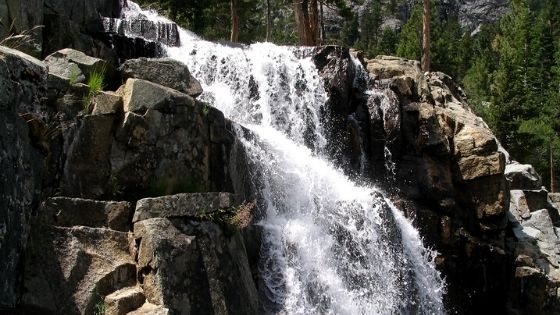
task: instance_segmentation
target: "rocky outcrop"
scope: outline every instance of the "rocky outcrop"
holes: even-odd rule
[[[30,217],[39,202],[41,187],[43,163],[43,155],[32,146],[26,120],[17,113],[40,110],[44,107],[43,100],[46,93],[46,68],[44,64],[36,59],[11,49],[0,47],[0,129],[0,165],[2,172],[0,179],[0,258],[0,309],[14,307],[19,295],[22,258],[26,246],[29,233],[29,223]]]
[[[443,0],[434,2],[431,6],[436,7],[437,18],[441,20],[445,20],[456,17],[461,27],[465,33],[470,33],[477,32],[481,26],[496,23],[509,10],[508,5],[508,0]],[[357,18],[358,28],[363,29],[368,22],[366,18],[373,10],[378,10],[376,6],[380,5],[382,22],[381,20],[380,30],[389,29],[400,31],[410,18],[415,7],[419,6],[421,10],[422,1],[418,0],[404,0],[400,1],[388,0],[382,0],[378,1],[344,1]],[[326,37],[330,38],[338,36],[347,21],[336,8],[325,7],[324,10]]]
[[[63,48],[73,48],[83,52],[91,56],[101,57],[107,59],[114,55],[109,46],[98,37],[94,35],[103,31],[103,27],[101,17],[119,17],[123,5],[120,0],[97,0],[93,1],[85,0],[72,1],[54,0],[44,0],[44,16],[45,26],[43,34],[45,38],[43,50],[46,55]]]
[[[153,218],[134,223],[134,234],[139,244],[138,263],[141,280],[147,299],[150,303],[163,306],[169,309],[171,314],[259,314],[258,295],[251,274],[243,242],[238,233],[228,236],[214,223],[194,223],[178,219]]]
[[[106,75],[107,70],[110,70],[106,61],[86,55],[83,52],[72,49],[66,48],[51,54],[44,59],[45,64],[49,67],[49,76],[56,76],[64,78],[64,79],[74,81],[71,83],[85,83],[90,74],[97,71]]]
[[[391,57],[381,56],[364,62],[372,81],[383,93],[373,93],[369,96],[368,105],[370,124],[370,135],[383,140],[376,143],[389,148],[394,169],[395,198],[405,212],[417,218],[417,223],[428,241],[441,252],[439,263],[449,283],[448,294],[449,304],[466,313],[475,312],[492,301],[501,300],[502,304],[496,310],[505,305],[505,291],[507,287],[507,271],[502,267],[507,261],[504,234],[507,222],[506,215],[509,205],[509,194],[505,175],[506,155],[502,152],[496,139],[483,121],[472,112],[461,89],[445,74],[435,72],[426,74],[421,71],[418,62]],[[373,166],[386,167],[374,162],[386,159],[386,152],[371,147],[370,152]]]
[[[178,61],[168,58],[151,59],[149,58],[139,58],[125,61],[120,68],[122,79],[133,78],[146,80],[171,88],[188,95],[192,97],[198,97],[202,92],[202,88],[200,84],[190,73],[186,65]]]
[[[148,198],[142,199],[137,202],[136,209],[132,222],[136,222],[151,218],[155,218],[187,217],[197,218],[205,215],[209,215],[221,209],[227,209],[233,206],[233,195],[229,193],[192,193],[188,194],[179,194],[154,198]]]
[[[211,314],[261,314],[261,310],[244,243],[235,217],[252,208],[233,205],[232,194],[214,193],[173,195],[138,200],[133,220],[129,202],[101,201],[61,197],[50,198],[44,203],[33,221],[32,232],[26,254],[23,295],[19,309],[24,313],[51,314]],[[131,220],[135,222],[131,232]]]
[[[234,200],[244,197],[221,191],[233,191],[230,176],[230,149],[235,143],[231,124],[219,111],[177,90],[146,80],[131,78],[116,92],[100,91],[94,94],[86,84],[73,82],[74,76],[68,69],[78,71],[76,78],[86,77],[96,69],[110,66],[101,61],[68,48],[49,56],[45,61],[51,66],[48,77],[46,64],[17,51],[0,47],[0,85],[3,89],[0,106],[0,162],[6,170],[0,182],[2,207],[0,207],[0,278],[0,309],[12,312],[51,314],[129,314],[257,314],[261,312],[247,252],[241,232],[252,219],[249,213],[237,219],[236,214],[247,207],[238,207]],[[200,93],[200,87],[183,81],[189,73],[184,65],[162,60],[177,71],[165,79],[133,69],[129,73],[185,90],[195,95]],[[54,117],[51,113],[58,113],[53,121],[43,121],[44,117]],[[38,208],[41,192],[45,202]],[[130,201],[98,200],[104,198]],[[185,194],[194,191],[205,193]]]
[[[508,10],[508,0],[466,0],[459,3],[459,21],[462,27],[471,32],[477,30],[483,25],[494,23],[500,19]]]
[[[515,272],[509,290],[508,311],[512,313],[537,314],[551,314],[560,312],[560,239],[558,235],[560,228],[560,217],[557,206],[553,203],[554,194],[549,195],[540,185],[540,177],[530,165],[511,164],[506,167],[507,178],[511,180],[511,200],[508,215],[510,233],[507,239],[507,244],[515,262],[514,268]]]
[[[170,314],[258,314],[262,312],[248,260],[248,254],[241,236],[237,216],[245,217],[244,211],[252,211],[252,207],[234,206],[231,193],[205,193],[203,194],[182,194],[143,199],[138,201],[134,217],[134,236],[138,245],[137,257],[140,282],[148,302],[168,309]]]
[[[119,289],[136,284],[136,267],[133,258],[129,253],[128,233],[104,228],[94,228],[82,226],[63,227],[37,224],[33,226],[26,262],[24,284],[24,291],[21,308],[31,310],[45,314],[93,314],[98,307],[103,303],[103,297],[110,294]]]
[[[224,115],[210,106],[197,101],[188,95],[164,86],[140,79],[129,79],[116,93],[104,92],[92,98],[90,106],[82,110],[82,112],[64,133],[64,150],[65,154],[61,187],[63,194],[67,196],[88,198],[115,197],[133,199],[139,196],[157,196],[165,194],[214,190],[231,191],[228,166],[228,151],[233,141],[233,133],[227,129]],[[97,172],[91,172],[92,165]]]
[[[417,62],[391,57],[380,56],[366,62],[367,69],[378,88],[386,89],[381,96],[374,94],[368,102],[372,130],[371,135],[381,136],[392,153],[392,161],[395,165],[395,183],[398,188],[393,194],[404,211],[415,217],[424,237],[440,251],[439,263],[448,283],[448,305],[459,313],[488,312],[490,307],[493,312],[519,314],[549,314],[559,312],[559,239],[557,235],[560,216],[549,195],[541,186],[541,179],[531,166],[507,161],[508,156],[485,123],[472,112],[461,89],[452,82],[451,78],[441,73],[422,73]],[[391,92],[398,97],[398,102],[386,103]],[[371,150],[372,160],[376,160],[375,154],[380,151]]]

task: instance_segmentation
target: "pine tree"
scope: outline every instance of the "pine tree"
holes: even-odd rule
[[[399,41],[397,45],[396,51],[397,55],[404,58],[416,60],[420,60],[422,48],[421,38],[422,34],[421,32],[422,26],[422,10],[420,6],[415,6],[410,17],[403,27],[399,37]]]
[[[370,57],[374,57],[377,53],[377,49],[379,38],[379,29],[382,23],[381,4],[379,0],[373,0],[369,5],[363,13],[361,19],[361,28],[359,36],[360,38],[357,48],[362,50]]]
[[[519,127],[519,117],[525,117],[527,106],[527,95],[528,87],[526,83],[528,78],[527,64],[529,37],[528,32],[531,22],[529,9],[525,0],[511,0],[511,11],[502,20],[500,26],[500,32],[495,41],[500,60],[498,68],[494,75],[494,81],[492,93],[491,122],[498,137],[507,148],[519,153],[523,149],[523,145],[520,141],[517,131]]]
[[[385,28],[382,32],[377,49],[377,54],[390,55],[394,55],[396,52],[396,48],[398,41],[398,35],[396,31],[391,28]]]
[[[494,75],[491,112],[492,116],[492,124],[496,133],[515,158],[525,163],[532,163],[543,177],[550,179],[551,189],[555,189],[554,181],[556,176],[554,172],[556,162],[554,158],[560,154],[559,121],[560,117],[557,100],[557,87],[554,82],[556,77],[554,65],[556,61],[554,42],[558,35],[554,26],[558,23],[558,13],[553,1],[541,2],[531,8],[526,0],[512,0],[510,13],[503,18],[500,25],[500,32],[495,41],[500,60],[499,65]]]

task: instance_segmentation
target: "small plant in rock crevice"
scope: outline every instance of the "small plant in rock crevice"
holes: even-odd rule
[[[203,116],[207,116],[209,112],[209,105],[208,105],[204,103],[203,103],[201,108],[201,112]]]
[[[244,202],[237,206],[217,210],[212,212],[208,212],[204,209],[201,210],[200,220],[210,221],[220,225],[227,234],[232,234],[249,226],[252,220],[252,212],[256,205],[256,200],[249,202]]]
[[[104,315],[106,311],[106,304],[104,302],[100,302],[96,304],[94,308],[94,315]]]
[[[87,83],[86,83],[89,88],[89,92],[84,100],[84,105],[87,107],[94,96],[103,90],[105,82],[105,68],[101,67],[100,69],[97,69],[91,72],[88,77]]]
[[[69,76],[69,84],[72,85],[76,84],[78,79],[78,71],[74,68],[73,67],[70,71]]]

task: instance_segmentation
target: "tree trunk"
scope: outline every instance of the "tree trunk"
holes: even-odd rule
[[[555,175],[554,165],[553,150],[552,145],[551,143],[549,147],[550,153],[550,191],[551,193],[555,193],[557,190],[556,180]]]
[[[271,37],[271,32],[272,26],[271,15],[270,0],[267,0],[266,3],[267,7],[266,26],[266,40],[267,42],[270,41]]]
[[[298,33],[300,45],[313,46],[317,45],[318,25],[318,13],[317,0],[293,0],[294,14],[295,14]]]
[[[422,52],[421,67],[423,71],[428,72],[430,71],[430,0],[423,0],[423,33],[422,31],[423,39]]]
[[[323,45],[324,45],[325,41],[325,29],[324,18],[323,1],[320,1],[320,43],[318,44]]]
[[[309,0],[309,6],[308,11],[309,11],[308,34],[309,39],[308,41],[308,45],[313,46],[317,45],[318,41],[319,29],[319,19],[318,0]]]
[[[237,12],[237,0],[230,0],[231,8],[231,32],[230,41],[233,42],[238,42],[239,32],[239,20]]]

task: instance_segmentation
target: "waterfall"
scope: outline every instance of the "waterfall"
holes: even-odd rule
[[[192,73],[202,84],[204,92],[199,98],[218,108],[229,118],[250,130],[253,136],[245,137],[242,131],[238,135],[258,176],[260,204],[265,215],[258,224],[263,229],[263,236],[259,268],[261,282],[259,288],[264,306],[268,314],[444,314],[443,297],[444,283],[433,261],[435,253],[424,247],[418,232],[396,207],[377,188],[357,185],[330,161],[323,151],[327,143],[320,112],[327,100],[324,84],[310,57],[300,59],[302,48],[282,47],[267,43],[257,43],[246,47],[204,41],[188,31],[180,29],[180,47],[167,47],[168,56],[186,63]],[[145,13],[147,17],[154,18],[153,14]]]

